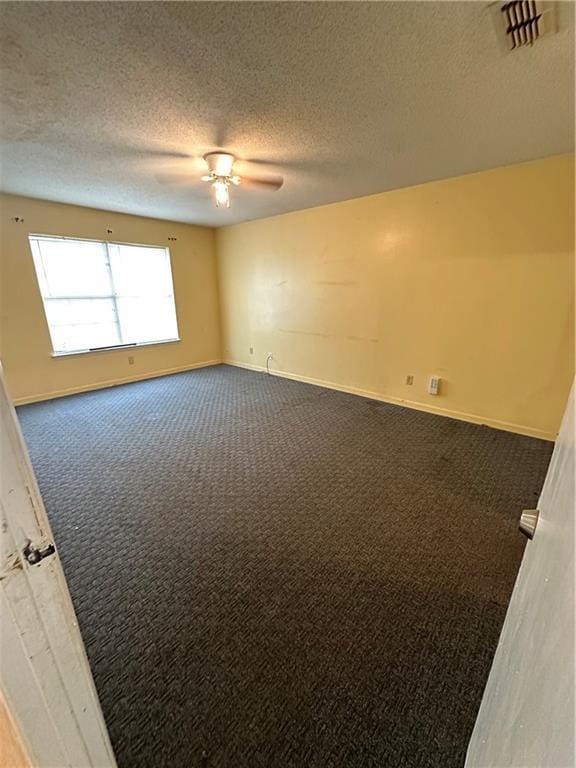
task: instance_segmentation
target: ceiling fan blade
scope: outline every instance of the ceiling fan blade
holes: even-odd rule
[[[249,187],[258,187],[270,190],[271,191],[276,191],[282,187],[284,180],[282,177],[267,177],[267,178],[242,175],[241,177],[240,186]]]
[[[186,152],[146,145],[142,145],[126,144],[118,142],[114,142],[99,138],[97,146],[99,151],[103,156],[117,158],[133,158],[137,160],[155,160],[159,161],[166,160],[192,160],[193,156]]]
[[[160,173],[155,176],[159,184],[170,185],[189,185],[194,183],[197,181],[197,177],[188,173]]]

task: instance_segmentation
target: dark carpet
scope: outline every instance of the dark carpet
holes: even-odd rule
[[[227,366],[215,367],[22,407],[18,411],[53,527],[120,768],[340,768],[461,767],[525,544],[517,529],[520,510],[536,502],[553,448],[549,443]]]

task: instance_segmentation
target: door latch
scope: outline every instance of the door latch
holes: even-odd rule
[[[41,549],[32,545],[31,541],[27,538],[23,551],[23,555],[27,562],[32,565],[38,564],[43,559],[55,553],[55,548],[53,544],[49,544]]]

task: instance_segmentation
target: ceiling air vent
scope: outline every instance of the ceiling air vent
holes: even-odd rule
[[[531,46],[538,40],[556,32],[556,23],[555,2],[542,0],[512,0],[508,2],[492,4],[492,8],[499,36],[507,50],[516,50],[525,46]]]

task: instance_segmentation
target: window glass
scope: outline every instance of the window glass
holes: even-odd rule
[[[104,243],[67,240],[54,240],[46,239],[38,243],[37,252],[36,267],[39,274],[41,288],[44,296],[105,296],[111,294],[110,271],[107,264],[106,248]]]
[[[54,352],[81,351],[104,347],[178,339],[178,334],[169,251],[163,248],[34,236],[30,236],[30,242]]]
[[[114,280],[114,286],[117,293],[122,296],[173,296],[172,277],[170,267],[169,253],[164,249],[119,245],[109,245],[111,267]]]
[[[129,342],[138,341],[143,334],[148,340],[158,340],[173,338],[177,335],[176,319],[173,310],[173,300],[169,297],[129,297],[118,299],[118,310],[122,332],[122,337]]]

